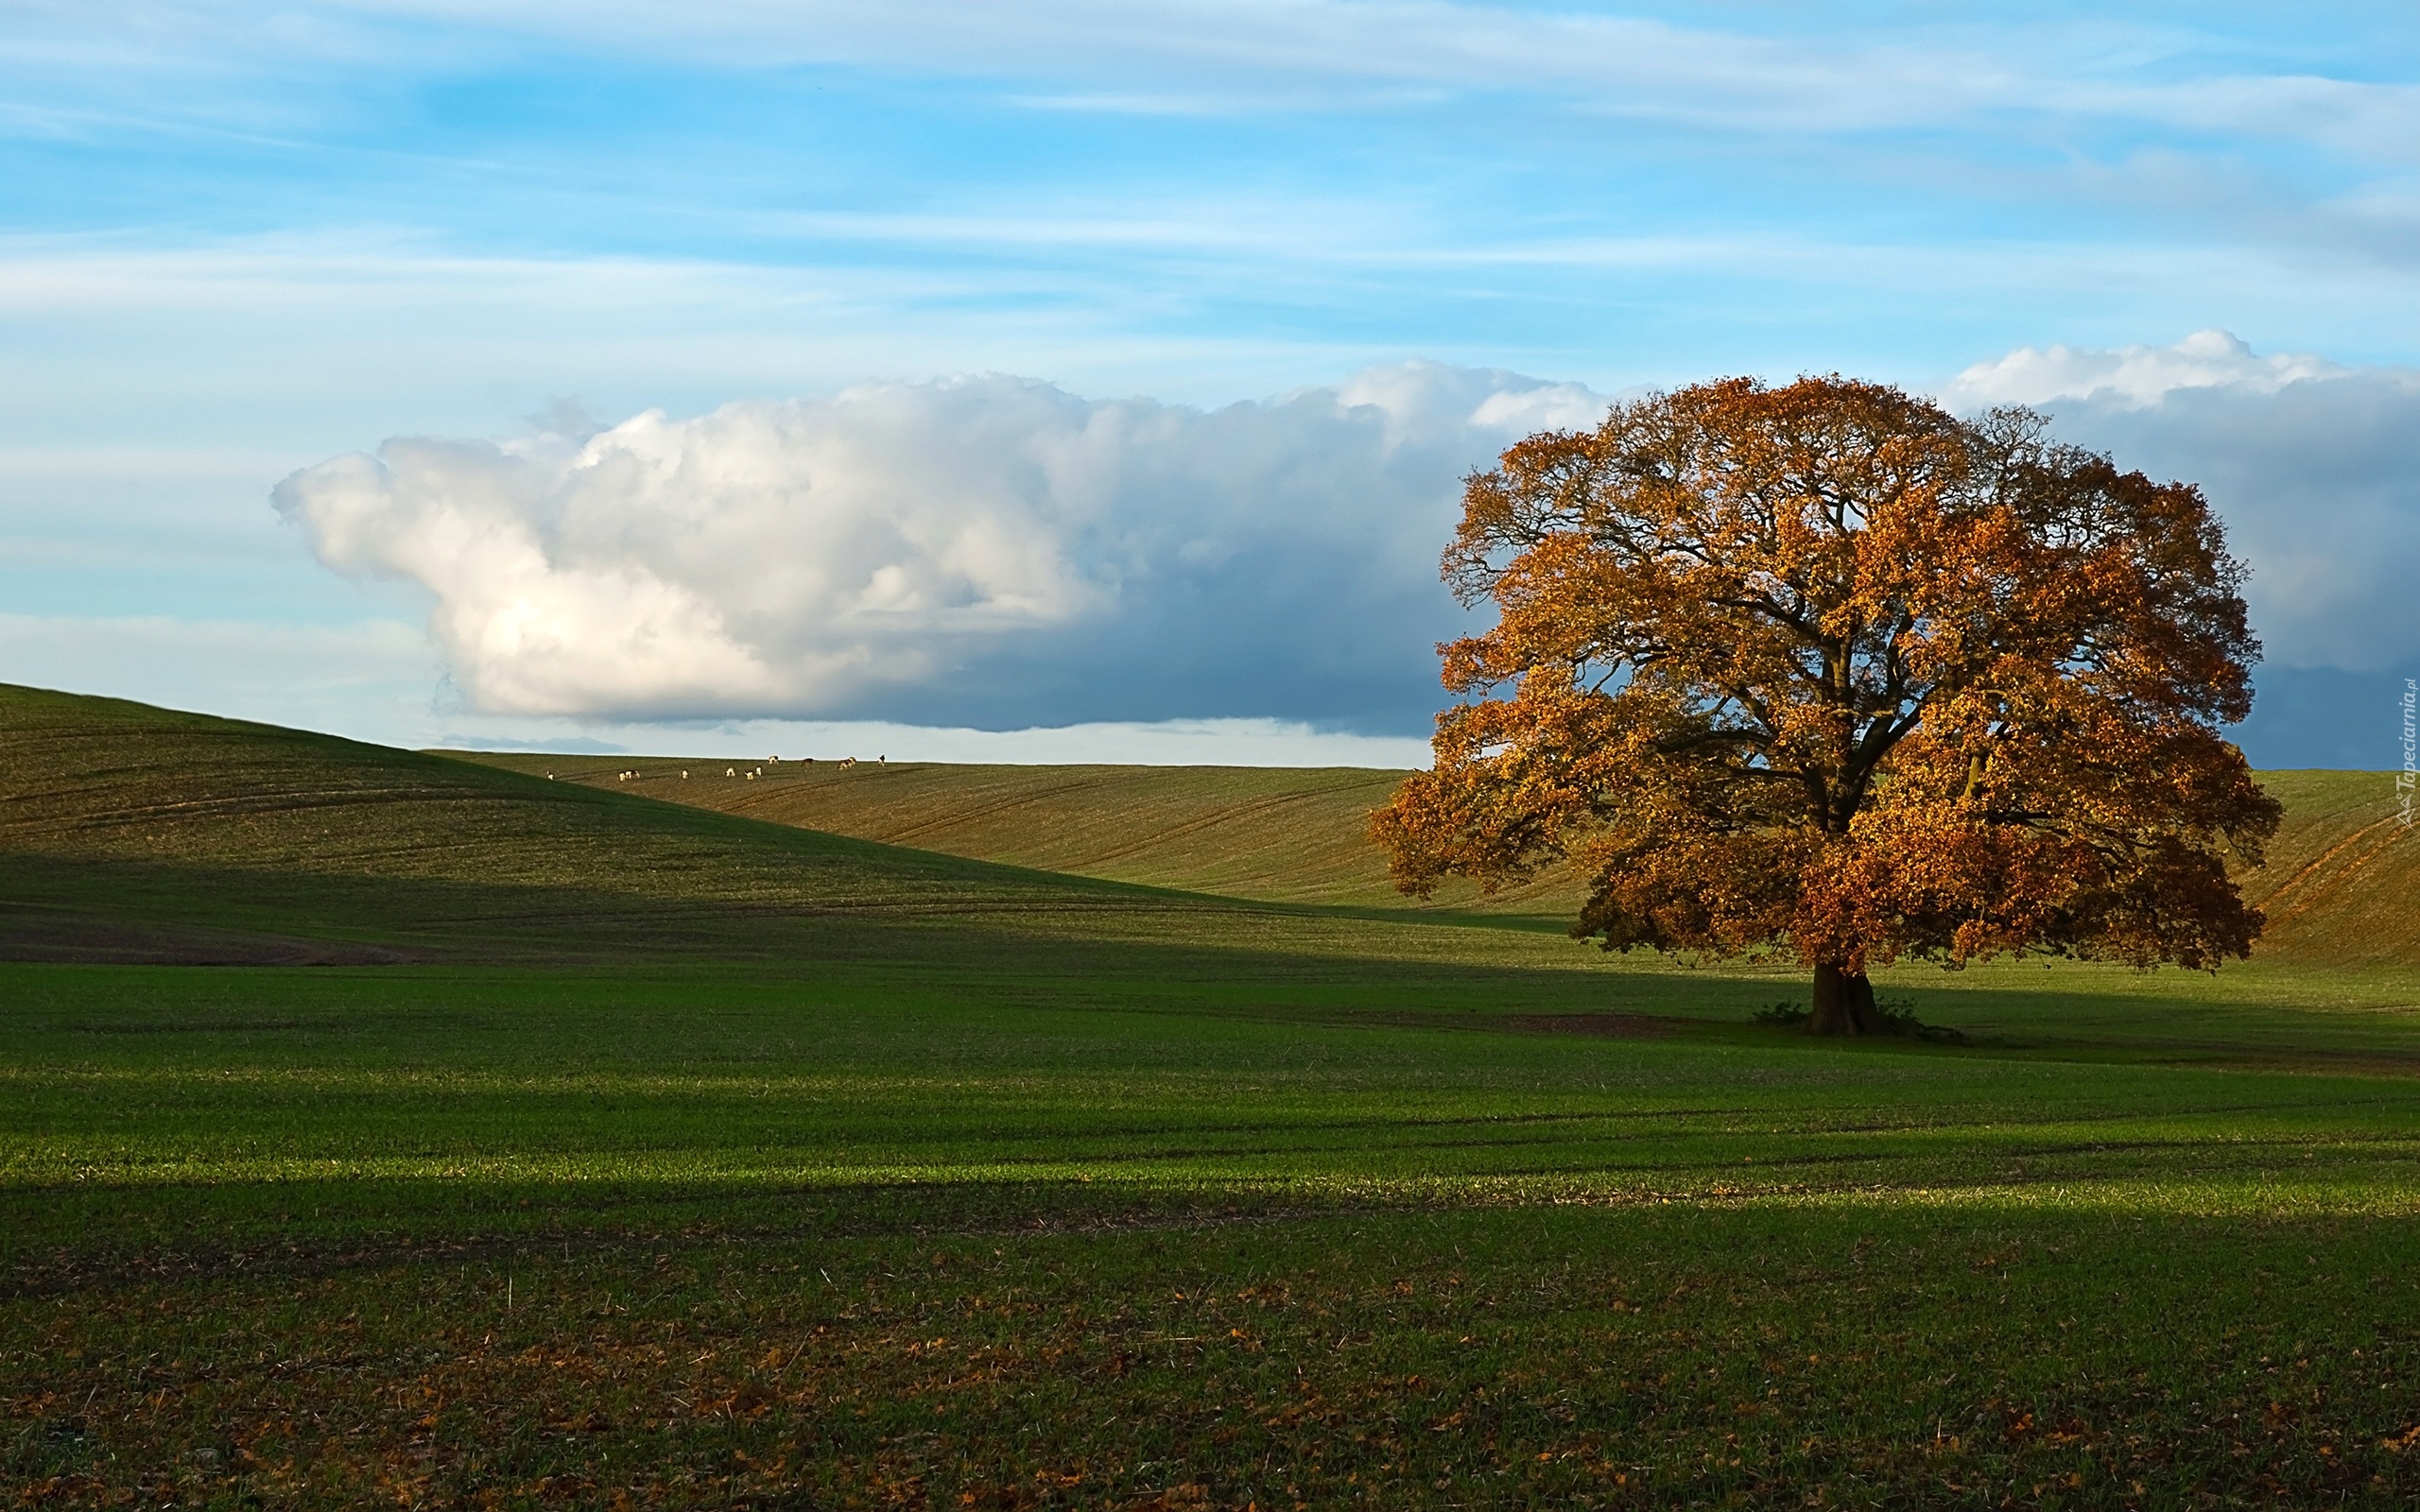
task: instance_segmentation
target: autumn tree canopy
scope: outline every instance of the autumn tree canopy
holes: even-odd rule
[[[2228,857],[2255,865],[2280,815],[2220,730],[2248,713],[2256,650],[2239,592],[2244,574],[2197,488],[2152,480],[2049,439],[2042,416],[2012,407],[1966,421],[1893,387],[1832,376],[1772,388],[1749,378],[1714,382],[1618,405],[1594,433],[1538,433],[1472,477],[1443,573],[1466,606],[1494,601],[1495,627],[1442,647],[1445,687],[1465,698],[1439,715],[1433,770],[1412,776],[1373,820],[1399,887],[1425,896],[1447,874],[1495,885],[1569,861],[1590,886],[1576,932],[1605,942],[1733,954],[1782,949],[1814,968],[1816,1031],[1863,1033],[1878,1026],[1866,968],[1909,954],[1960,961],[2023,948],[2202,968],[2246,954],[2264,922],[2227,878]]]

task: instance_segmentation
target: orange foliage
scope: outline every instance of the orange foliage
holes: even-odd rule
[[[1866,965],[1914,954],[1957,961],[2026,947],[2204,968],[2248,951],[2263,921],[2226,877],[2226,854],[2256,864],[2279,814],[2219,729],[2245,715],[2256,649],[2221,529],[2195,487],[2152,480],[2048,439],[2041,416],[2013,408],[1965,421],[1895,388],[1832,376],[1775,387],[1737,378],[1620,404],[1594,433],[1532,435],[1467,482],[1464,518],[1443,566],[1466,606],[1493,600],[1496,627],[1441,647],[1446,688],[1472,697],[1439,715],[1433,771],[1411,777],[1372,822],[1401,888],[1424,896],[1448,873],[1495,884],[1569,860],[1592,884],[1577,932],[1632,945],[1737,954],[1779,947],[1861,983]]]

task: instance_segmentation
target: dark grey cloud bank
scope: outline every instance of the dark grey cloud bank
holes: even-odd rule
[[[2399,764],[2399,704],[2405,676],[2420,675],[2420,370],[2342,367],[2310,356],[2259,356],[2225,332],[2203,332],[2172,347],[2090,352],[2061,348],[2023,351],[1962,373],[1946,396],[1963,406],[1991,402],[2030,403],[2050,414],[2061,438],[2111,455],[2123,466],[2200,484],[2227,524],[2233,547],[2254,569],[2246,595],[2266,651],[2255,713],[2237,736],[2258,765],[2389,768]]]
[[[1079,398],[1046,383],[997,377],[859,386],[825,401],[735,405],[685,421],[650,412],[595,435],[539,434],[499,443],[402,438],[295,473],[276,495],[331,567],[416,580],[433,594],[432,633],[463,696],[480,712],[621,721],[765,717],[885,720],[995,729],[1182,718],[1275,717],[1372,734],[1421,734],[1439,700],[1432,644],[1473,625],[1437,582],[1436,555],[1454,524],[1461,476],[1531,429],[1593,424],[1607,396],[1502,372],[1413,364],[1368,370],[1342,386],[1217,409]],[[2203,483],[2256,571],[2249,596],[2269,650],[2258,712],[2240,736],[2260,765],[2392,765],[2401,677],[2420,665],[2420,374],[2256,354],[2221,332],[2169,348],[2026,351],[1965,371],[1944,393],[1958,407],[2018,401],[2048,408],[2063,436],[2152,472]]]

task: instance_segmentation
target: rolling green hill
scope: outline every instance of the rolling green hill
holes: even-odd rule
[[[586,782],[113,700],[0,685],[0,959],[245,964],[367,964],[406,961],[614,961],[644,956],[994,966],[1114,943],[1184,954],[1187,972],[1208,970],[1199,953],[1279,954],[1293,962],[1416,960],[1594,971],[1603,964],[1550,929],[1501,927],[1437,915],[1434,927],[1409,931],[1380,919],[1040,870],[651,800],[604,780]]]
[[[1367,816],[1405,774],[1382,770],[938,765],[734,764],[725,761],[476,754],[463,759],[791,825],[1051,871],[1251,899],[1398,909],[1418,906],[1392,890],[1382,859],[1363,834]],[[2242,874],[2244,890],[2272,915],[2265,954],[2347,965],[2420,964],[2420,839],[2399,823],[2391,776],[2336,771],[2265,773],[2261,781],[2287,804],[2287,820],[2263,868]],[[1565,876],[1548,876],[1489,899],[1468,887],[1442,893],[1434,907],[1567,920],[1577,909],[1577,888]]]
[[[834,762],[738,764],[723,761],[448,752],[464,760],[835,833],[1045,870],[1254,900],[1400,909],[1422,907],[1391,887],[1382,857],[1365,836],[1366,819],[1405,774],[1385,770],[1088,765],[991,765],[901,763],[845,769]],[[1486,898],[1474,886],[1450,884],[1429,907],[1567,919],[1578,902],[1572,885],[1558,875]]]
[[[818,948],[837,948],[856,924],[1012,917],[1023,924],[1070,914],[1166,911],[1168,901],[1083,879],[1053,877],[805,830],[783,829],[446,759],[282,729],[23,688],[0,688],[0,848],[9,865],[0,951],[68,958],[315,962],[649,950],[764,951],[786,930],[815,919]]]
[[[270,727],[37,690],[0,687],[0,842],[13,874],[0,909],[0,954],[62,958],[319,962],[676,952],[824,954],[868,948],[869,930],[950,925],[1034,937],[1080,935],[1229,940],[1353,927],[1342,916],[1314,921],[1302,905],[1407,917],[1420,908],[1392,890],[1363,824],[1402,774],[1374,770],[820,764],[408,752]],[[2398,822],[2390,778],[2377,773],[2267,773],[2289,814],[2266,867],[2244,875],[2245,890],[2273,916],[2264,954],[2349,967],[2420,963],[2420,841]],[[1550,934],[1576,902],[1569,879],[1552,875],[1489,899],[1465,886],[1426,906],[1441,924],[1492,915]],[[1387,954],[1429,948],[1395,932],[1351,945]]]
[[[2288,957],[2355,965],[2420,963],[2420,832],[2403,825],[2390,774],[2332,771],[2286,771],[2262,774],[2261,782],[2286,806],[2286,821],[2261,868],[2241,879],[2246,893],[2271,919],[2263,950]]]

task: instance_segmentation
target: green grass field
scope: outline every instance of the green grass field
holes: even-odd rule
[[[89,699],[8,689],[0,707],[0,1488],[26,1504],[918,1506],[2410,1506],[2420,1495],[2420,977],[2396,885],[2414,862],[2382,779],[2286,773],[2290,827],[2255,890],[2285,919],[2279,950],[2212,977],[2034,961],[1891,972],[1883,989],[1970,1042],[1822,1042],[1747,1022],[1802,988],[1794,973],[1611,956],[1564,937],[1536,898],[1492,912],[1395,907],[1340,835],[1383,774],[1047,774],[859,767],[855,810],[769,777],[726,803],[695,776],[598,783],[410,753]],[[1060,783],[1027,832],[967,799]],[[801,828],[814,822],[959,850],[946,855]],[[1200,823],[1134,817],[1120,784]]]

